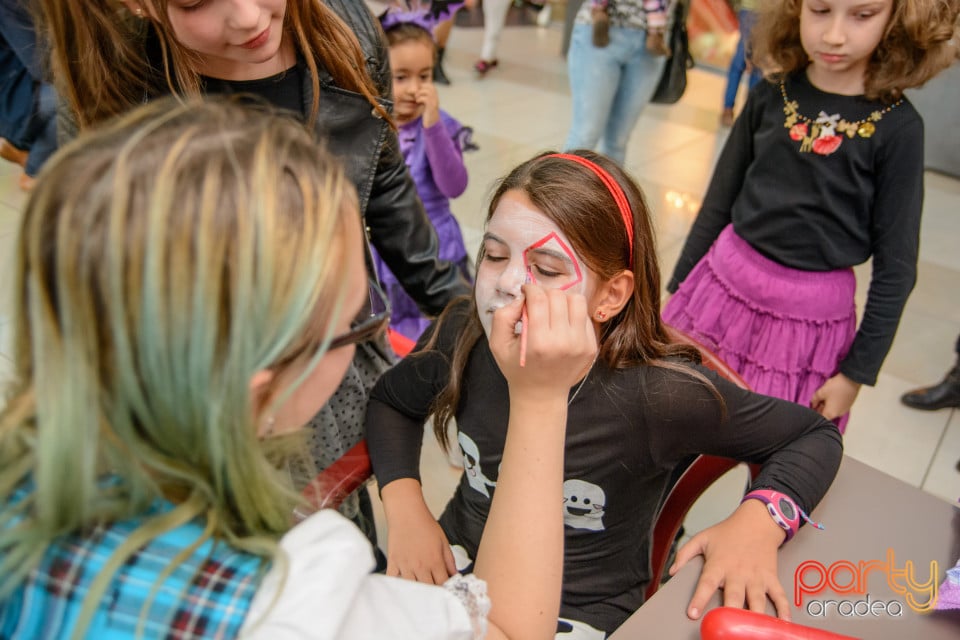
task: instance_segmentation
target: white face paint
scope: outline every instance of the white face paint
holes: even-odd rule
[[[488,223],[483,241],[484,255],[477,269],[475,292],[475,298],[482,326],[489,338],[493,312],[522,296],[521,285],[532,281],[546,288],[556,289],[563,288],[568,291],[585,295],[588,299],[596,289],[596,276],[585,267],[580,257],[572,251],[572,245],[557,225],[537,209],[522,192],[513,190],[503,195]]]

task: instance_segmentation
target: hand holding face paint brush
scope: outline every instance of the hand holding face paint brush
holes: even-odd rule
[[[523,260],[526,277],[525,284],[539,284],[534,275],[534,269],[531,254],[535,256],[540,255],[555,256],[562,261],[568,260],[573,267],[575,275],[573,279],[567,282],[555,283],[554,290],[565,291],[583,282],[583,276],[578,262],[572,250],[554,231],[524,249]],[[520,366],[524,367],[526,362],[527,330],[528,318],[525,305],[518,326],[518,332],[520,336]],[[560,272],[552,275],[562,275]]]
[[[525,303],[521,312],[521,319],[515,328],[515,333],[519,334],[520,338],[520,352],[519,363],[520,367],[525,367],[526,361],[527,337],[528,316]],[[528,268],[525,284],[529,284],[533,282],[530,270]]]
[[[585,296],[556,289],[546,289],[533,283],[522,285],[523,297],[495,311],[489,343],[494,357],[510,388],[511,394],[518,393],[540,397],[561,392],[564,402],[571,387],[582,378],[584,370],[593,362],[597,349],[596,333],[587,310]],[[523,328],[517,335],[516,328],[522,317]],[[524,365],[520,365],[521,350],[525,350]]]

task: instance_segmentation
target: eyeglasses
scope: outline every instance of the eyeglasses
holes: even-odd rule
[[[352,344],[363,342],[371,339],[385,330],[389,322],[391,310],[387,295],[375,279],[371,278],[368,282],[369,289],[367,302],[351,325],[349,330],[331,340],[328,349],[330,351]]]

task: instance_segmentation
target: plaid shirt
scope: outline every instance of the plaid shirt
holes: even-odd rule
[[[236,637],[263,574],[260,557],[236,551],[224,543],[207,540],[185,559],[160,584],[161,574],[173,564],[177,555],[196,541],[204,531],[201,523],[191,522],[160,536],[135,552],[118,570],[106,590],[86,633],[87,638],[102,640],[128,639],[135,637],[180,640]],[[64,537],[48,547],[40,564],[6,600],[0,602],[0,640],[11,638],[57,639],[71,636],[91,584],[116,550],[144,521],[137,519],[98,527],[89,535]],[[155,512],[171,509],[169,504],[161,504]],[[144,613],[143,606],[152,595],[153,601]]]

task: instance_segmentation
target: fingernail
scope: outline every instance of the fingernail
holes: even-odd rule
[[[698,618],[699,614],[699,610],[696,608],[691,608],[689,611],[689,617],[693,619],[694,619]]]

